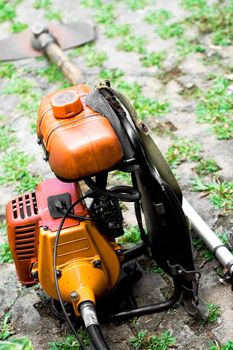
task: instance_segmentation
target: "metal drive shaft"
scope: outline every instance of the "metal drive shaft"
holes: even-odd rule
[[[213,252],[217,259],[223,267],[227,269],[231,276],[233,273],[233,255],[223,243],[205,222],[184,197],[183,198],[183,209],[185,213],[191,222],[193,229],[197,234],[204,242],[211,252]]]

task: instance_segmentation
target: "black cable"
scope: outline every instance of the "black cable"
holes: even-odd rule
[[[102,332],[99,326],[100,325],[93,324],[88,327],[87,326],[87,331],[94,346],[95,350],[110,350],[110,349],[106,343],[103,336]]]
[[[61,231],[66,218],[67,218],[70,213],[70,212],[78,203],[87,198],[90,197],[91,193],[89,192],[88,194],[84,195],[81,197],[70,206],[65,213],[59,225],[55,239],[53,253],[53,267],[54,281],[57,294],[62,309],[66,319],[72,331],[81,347],[82,350],[85,350],[85,347],[81,339],[76,331],[73,326],[66,311],[61,295],[59,286],[58,281],[56,266],[57,255],[57,251],[58,243]]]
[[[139,200],[141,196],[139,192],[133,188],[129,186],[120,186],[112,187],[112,188],[108,190],[103,188],[98,187],[96,183],[90,178],[86,179],[85,178],[85,183],[94,191],[100,194],[101,195],[108,197],[116,198],[122,201],[129,202],[134,202]]]

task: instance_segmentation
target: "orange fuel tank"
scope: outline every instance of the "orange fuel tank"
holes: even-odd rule
[[[121,145],[112,127],[107,118],[101,115],[85,105],[85,99],[90,90],[89,86],[83,85],[78,85],[51,94],[42,100],[39,110],[37,132],[40,142],[46,153],[46,157],[52,170],[56,176],[64,180],[75,180],[90,176],[109,169],[121,161],[123,157],[123,153]]]

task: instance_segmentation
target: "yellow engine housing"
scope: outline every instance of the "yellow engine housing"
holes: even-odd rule
[[[57,251],[57,269],[59,277],[58,281],[61,294],[62,300],[72,303],[76,314],[79,315],[78,307],[81,302],[89,300],[95,303],[95,299],[100,297],[107,291],[113,288],[119,278],[120,272],[120,262],[116,252],[120,247],[113,242],[107,241],[100,233],[92,222],[85,221],[76,226],[66,228],[61,231]],[[58,299],[54,283],[53,268],[53,249],[56,233],[41,227],[39,237],[38,261],[33,267],[32,272],[38,272],[38,279],[42,287],[46,293],[56,299]],[[77,293],[77,298],[72,297],[74,291]]]

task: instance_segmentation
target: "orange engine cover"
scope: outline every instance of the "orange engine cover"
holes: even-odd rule
[[[46,230],[56,231],[60,223],[61,219],[53,219],[50,215],[48,207],[47,198],[58,194],[69,193],[71,196],[72,202],[76,201],[80,196],[80,189],[78,184],[74,183],[65,183],[55,179],[45,180],[45,181],[39,185],[34,193],[30,193],[19,197],[8,203],[6,210],[6,218],[9,243],[15,264],[17,273],[19,278],[22,283],[28,286],[35,284],[35,280],[31,277],[31,268],[38,258],[38,248],[40,227],[42,227]],[[81,202],[75,208],[75,214],[84,216],[88,214],[87,210]],[[65,222],[63,228],[72,227],[79,224],[76,220],[68,218]]]
[[[51,168],[57,177],[66,180],[75,180],[83,178],[90,175],[94,175],[102,171],[110,169],[118,163],[123,157],[123,153],[121,145],[112,127],[107,118],[101,115],[85,105],[85,98],[91,89],[87,86],[83,85],[79,85],[62,90],[51,94],[42,100],[39,110],[37,133],[41,143],[45,151]]]

